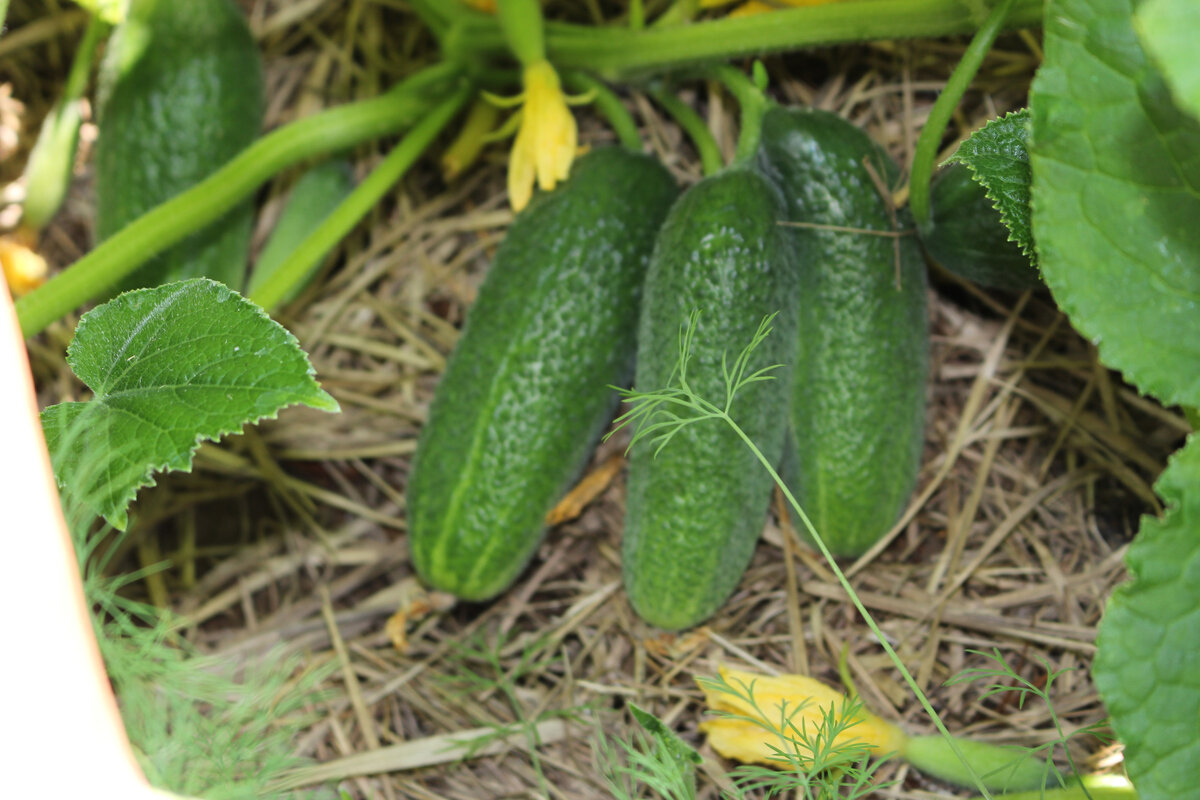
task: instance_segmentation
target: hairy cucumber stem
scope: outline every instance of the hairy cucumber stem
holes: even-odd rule
[[[404,175],[466,103],[472,93],[472,87],[464,86],[424,116],[366,179],[311,232],[266,281],[249,295],[250,299],[269,311],[282,301],[293,289],[304,281],[321,260],[382,198]]]
[[[918,226],[922,231],[928,231],[931,224],[930,192],[933,169],[938,147],[952,114],[980,67],[996,38],[1013,12],[1016,0],[1003,0],[993,8],[965,51],[935,103],[917,141],[910,174],[909,205]]]
[[[622,145],[632,150],[638,151],[642,150],[642,143],[636,122],[619,98],[608,86],[599,80],[585,73],[575,71],[562,74],[563,80],[572,91],[593,94],[595,107],[608,122],[613,129]]]
[[[423,70],[383,95],[364,101],[340,106],[288,124],[262,137],[205,180],[144,214],[38,289],[15,302],[23,336],[30,337],[71,310],[106,291],[153,256],[214,221],[256,191],[258,187],[276,173],[300,161],[351,147],[361,142],[394,133],[415,124],[435,104],[426,93],[457,75],[457,65],[439,64]]]
[[[715,138],[704,121],[691,106],[683,102],[669,89],[651,89],[651,95],[671,116],[691,140],[697,151],[705,177],[714,174],[724,167],[724,162]]]
[[[741,123],[734,161],[743,162],[752,158],[761,137],[762,120],[769,104],[763,93],[747,75],[731,66],[722,64],[710,68],[711,75],[721,82],[734,96],[739,103],[741,114]]]
[[[558,67],[584,69],[608,79],[663,71],[670,68],[822,45],[878,39],[930,37],[974,32],[979,26],[976,4],[959,0],[861,0],[851,3],[835,3],[774,11],[768,14],[703,21],[687,25],[652,25],[639,30],[622,27],[595,27],[548,22],[544,28],[547,57]],[[472,59],[503,56],[508,50],[496,19],[476,13],[456,26],[453,52]],[[1008,22],[1013,27],[1041,25],[1044,0],[1016,0]]]

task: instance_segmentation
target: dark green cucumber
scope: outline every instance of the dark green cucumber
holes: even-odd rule
[[[247,280],[246,295],[251,296],[285,263],[287,259],[305,239],[353,190],[354,184],[351,164],[345,159],[336,158],[321,162],[304,173],[296,183],[272,232],[259,254]],[[297,283],[281,298],[280,303],[288,303],[295,299],[313,278],[320,266],[319,259],[312,266],[305,278]]]
[[[785,194],[789,221],[841,228],[787,227],[800,269],[800,306],[790,414],[791,440],[784,471],[790,487],[833,554],[852,556],[863,553],[891,527],[913,491],[922,448],[928,353],[925,270],[914,237],[891,237],[895,230],[887,199],[880,194],[864,161],[890,187],[898,171],[888,156],[853,124],[829,112],[774,108],[765,115],[758,161]],[[879,231],[884,236],[850,231],[846,228]]]
[[[637,389],[652,390],[667,387],[677,362],[680,331],[694,309],[700,311],[688,373],[689,384],[701,397],[721,403],[725,395],[721,359],[727,350],[730,363],[751,339],[764,316],[779,311],[774,331],[755,352],[748,371],[776,364],[790,364],[794,347],[796,271],[788,236],[777,224],[785,212],[778,190],[758,172],[743,166],[712,175],[694,186],[675,203],[658,237],[647,279],[638,334]],[[773,485],[769,474],[728,424],[711,420],[686,426],[655,457],[650,443],[640,442],[631,453],[623,550],[624,581],[633,608],[648,622],[669,630],[698,624],[717,610],[734,590],[749,561],[763,526]],[[734,399],[731,416],[772,464],[778,460],[783,446],[788,393],[787,371],[781,368],[773,380],[748,385]]]
[[[1039,287],[1041,283],[1038,271],[1016,243],[1009,239],[1009,233],[998,212],[986,195],[984,187],[972,178],[970,169],[963,164],[953,163],[939,172],[934,178],[931,190],[932,223],[927,233],[923,233],[921,241],[930,257],[950,272],[984,286],[1012,290],[1022,290]]]
[[[595,150],[575,163],[569,180],[553,193],[540,193],[512,224],[470,312],[463,334],[446,368],[421,435],[407,491],[409,533],[414,563],[419,574],[434,587],[474,601],[489,598],[504,590],[520,573],[543,536],[545,515],[583,469],[596,440],[610,420],[618,399],[609,385],[625,385],[632,371],[638,308],[642,282],[658,228],[678,190],[667,171],[653,159],[617,147]]]
[[[127,21],[118,28],[109,43],[100,77],[99,132],[96,148],[96,176],[97,236],[104,240],[151,208],[201,181],[248,145],[260,132],[264,102],[261,59],[242,12],[229,0],[132,0]],[[194,277],[207,276],[240,290],[245,272],[254,207],[248,202],[154,259],[121,283],[122,290]]]

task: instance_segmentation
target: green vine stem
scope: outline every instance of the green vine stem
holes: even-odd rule
[[[673,92],[664,88],[655,88],[650,91],[651,96],[666,110],[691,140],[698,153],[704,175],[711,175],[723,168],[724,162],[715,138],[705,122],[693,108],[679,99]]]
[[[563,80],[573,92],[592,94],[595,107],[611,126],[623,146],[635,151],[642,150],[642,143],[637,124],[618,96],[604,83],[585,73],[575,71],[564,73]]]
[[[312,273],[326,254],[336,246],[405,174],[469,100],[473,92],[472,87],[465,85],[424,116],[376,168],[300,244],[265,282],[249,295],[250,299],[270,312]]]
[[[740,129],[734,159],[735,163],[747,161],[753,156],[761,137],[762,119],[770,103],[759,88],[745,73],[728,65],[720,64],[710,68],[709,73],[718,80],[733,94],[740,106]]]
[[[1139,795],[1129,780],[1119,776],[1099,775],[1088,775],[1082,777],[1078,782],[1063,788],[1026,791],[1002,794],[1003,800],[1138,800]],[[972,800],[982,800],[980,797]]]
[[[993,8],[967,48],[932,108],[916,144],[910,175],[909,206],[920,231],[927,233],[931,225],[930,191],[934,163],[939,145],[954,110],[977,73],[983,61],[1014,8],[1017,0],[1003,0]]]
[[[386,93],[372,99],[337,107],[288,124],[266,135],[199,184],[147,212],[38,289],[15,302],[23,336],[30,337],[75,308],[106,291],[148,259],[215,220],[256,191],[259,186],[281,170],[302,161],[336,151],[411,127],[435,105],[428,93],[459,75],[457,66],[443,63],[427,68]]]
[[[613,80],[694,64],[837,43],[972,33],[980,26],[979,3],[962,0],[858,0],[854,2],[785,9],[752,16],[711,20],[680,26],[651,26],[638,30],[625,27],[595,27],[547,22],[545,26],[547,56],[557,67],[583,69]],[[450,24],[450,33],[442,39],[447,57],[467,61],[505,57],[507,47],[496,20],[485,14],[461,13]],[[1041,25],[1044,0],[1016,0],[1007,23],[1013,27]]]

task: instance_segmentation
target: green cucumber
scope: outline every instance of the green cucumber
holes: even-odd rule
[[[987,197],[984,186],[972,178],[971,170],[963,164],[953,163],[939,172],[934,179],[931,188],[932,226],[920,239],[929,256],[948,271],[986,287],[1015,290],[1031,289],[1042,285],[1038,271],[1016,242],[1012,241],[999,213]]]
[[[823,111],[774,108],[764,118],[758,163],[785,193],[789,221],[840,228],[788,227],[800,269],[800,305],[790,413],[790,441],[783,476],[832,553],[851,557],[867,550],[893,525],[914,488],[922,449],[928,354],[925,268],[912,236],[897,238],[888,200],[882,196],[864,162],[870,163],[879,179],[892,186],[898,171],[892,160],[859,129],[839,116]],[[849,231],[845,228],[880,231],[880,236]]]
[[[470,600],[490,599],[514,581],[531,557],[545,530],[545,515],[579,475],[615,408],[619,397],[610,385],[625,385],[632,371],[637,315],[642,282],[658,228],[678,190],[667,170],[651,158],[620,148],[602,148],[576,161],[568,181],[552,193],[542,193],[514,220],[469,313],[465,329],[443,375],[421,434],[407,490],[408,522],[413,561],[418,573],[432,586]]]
[[[261,59],[242,12],[229,0],[132,0],[126,21],[118,27],[109,43],[100,78],[96,175],[97,236],[103,241],[152,208],[198,183],[251,143],[259,133],[263,117],[264,97]],[[254,206],[247,201],[208,227],[153,259],[120,284],[121,290],[152,285],[204,275],[240,290],[245,272]]]
[[[796,271],[788,235],[776,223],[785,216],[779,191],[753,168],[733,167],[700,181],[677,200],[660,232],[649,269],[638,333],[638,361],[635,386],[646,391],[666,387],[674,376],[681,329],[695,309],[699,311],[688,375],[689,384],[702,397],[720,402],[725,395],[722,365],[727,349],[730,362],[751,339],[765,315],[777,312],[773,333],[755,350],[747,371],[793,361]],[[683,427],[657,455],[648,440],[634,446],[628,475],[627,512],[623,544],[623,573],[628,596],[636,612],[649,623],[671,630],[698,624],[716,611],[734,590],[748,563],[763,527],[772,489],[772,478],[730,426],[713,421]],[[731,416],[772,464],[778,460],[783,446],[789,385],[783,368],[770,380],[746,386],[732,402]]]
[[[330,159],[315,165],[302,175],[293,188],[282,213],[258,256],[249,275],[245,294],[250,297],[283,265],[291,254],[305,239],[352,191],[354,184],[351,164],[346,159]],[[303,280],[297,282],[279,301],[284,304],[291,302],[308,284],[321,264],[318,259]]]

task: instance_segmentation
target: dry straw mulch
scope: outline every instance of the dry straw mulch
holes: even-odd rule
[[[191,476],[173,476],[141,499],[132,557],[177,565],[144,584],[146,595],[192,616],[191,638],[204,650],[251,661],[281,643],[315,666],[332,665],[319,721],[296,744],[324,766],[308,777],[338,780],[355,798],[607,797],[592,749],[598,732],[629,742],[633,726],[623,707],[630,699],[657,714],[704,754],[700,797],[717,797],[731,767],[706,748],[696,730],[703,711],[695,681],[723,663],[764,672],[805,672],[836,683],[840,652],[867,705],[915,733],[933,728],[819,557],[799,540],[785,516],[772,514],[750,569],[726,607],[701,630],[671,638],[640,623],[622,596],[619,557],[624,492],[621,471],[580,515],[553,528],[521,581],[493,603],[467,605],[421,591],[408,559],[403,496],[416,436],[457,332],[511,216],[503,192],[504,148],[495,146],[467,176],[447,186],[429,162],[410,175],[331,257],[319,282],[280,316],[308,350],[324,385],[343,406],[340,416],[289,410],[277,421],[202,451]],[[1015,671],[1037,683],[1049,669],[1068,670],[1053,683],[1052,704],[1069,732],[1104,718],[1088,673],[1104,599],[1124,576],[1122,556],[1139,514],[1156,507],[1150,486],[1187,426],[1180,416],[1140,397],[1097,363],[1094,349],[1075,334],[1044,291],[1027,296],[985,292],[936,271],[930,294],[932,360],[924,466],[913,502],[885,544],[847,568],[857,591],[953,731],[992,742],[1038,745],[1056,737],[1044,703],[1018,704],[1015,692],[984,698],[984,683],[942,685],[964,669],[989,665],[976,651],[997,650]],[[376,92],[431,55],[431,44],[401,3],[385,0],[256,0],[246,5],[267,58],[270,126]],[[933,98],[962,50],[962,41],[916,41],[838,48],[769,59],[775,96],[836,111],[864,127],[905,165]],[[51,24],[0,44],[26,133],[12,144],[17,108],[0,90],[6,181],[65,72],[81,16],[64,5]],[[958,113],[955,133],[964,135],[987,119],[1022,105],[1039,52],[1034,35],[1005,36]],[[677,128],[643,94],[625,92],[650,148],[687,184],[700,178],[694,153]],[[87,129],[76,187],[45,241],[51,259],[67,264],[89,245]],[[60,355],[74,323],[67,320],[32,347],[44,403],[73,398],[80,392]],[[736,106],[712,87],[692,83],[684,93],[729,149],[736,131]],[[901,780],[882,797],[947,796],[953,791],[897,764],[881,773]],[[261,242],[296,171],[266,187],[257,241]],[[593,145],[613,139],[603,124],[583,111],[582,138]],[[387,151],[388,142],[362,147],[354,155],[360,177]],[[1093,740],[1078,741],[1075,754],[1098,765],[1109,754]],[[43,16],[56,5],[17,2],[12,21]],[[600,447],[593,467],[614,464],[625,439]]]

